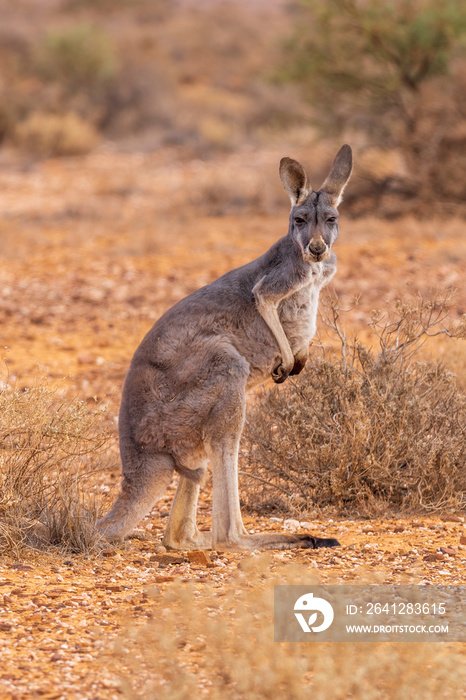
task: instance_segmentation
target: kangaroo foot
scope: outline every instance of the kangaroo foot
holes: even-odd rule
[[[190,536],[179,537],[175,538],[169,534],[164,536],[162,543],[168,549],[188,551],[201,549],[208,550],[212,549],[212,531],[202,531],[198,530],[197,532]]]
[[[337,540],[332,538],[326,539],[313,536],[308,534],[265,533],[254,535],[241,535],[227,541],[222,541],[214,542],[212,546],[214,550],[223,551],[240,551],[269,550],[306,549],[314,549],[322,547],[332,547],[341,546]]]

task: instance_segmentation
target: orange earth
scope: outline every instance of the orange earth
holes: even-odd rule
[[[68,394],[107,408],[107,417],[116,438],[116,419],[123,379],[134,349],[156,318],[175,301],[233,267],[255,258],[287,231],[287,200],[263,198],[257,206],[226,201],[224,216],[221,198],[203,207],[203,198],[222,181],[222,196],[228,198],[225,171],[235,183],[250,176],[238,156],[224,156],[221,163],[183,160],[167,150],[154,154],[119,154],[108,149],[85,157],[28,164],[5,163],[0,173],[0,327],[5,380],[20,387],[41,382],[64,385]],[[122,655],[112,655],[112,643],[123,636],[128,624],[153,618],[158,605],[149,591],[170,589],[177,582],[192,582],[197,591],[210,584],[221,594],[246,555],[218,553],[164,560],[159,544],[174,485],[140,526],[146,536],[91,555],[64,555],[57,551],[23,550],[0,556],[0,698],[119,698],[123,692],[122,677],[134,675]],[[466,222],[456,219],[349,220],[342,205],[341,235],[336,247],[340,266],[333,285],[344,307],[356,307],[348,316],[348,327],[364,334],[372,308],[386,309],[398,297],[449,285],[459,288],[452,310],[454,318],[466,313],[465,259]],[[437,513],[408,518],[358,521],[322,519],[304,527],[326,537],[338,537],[341,549],[271,554],[267,567],[273,573],[286,563],[299,563],[312,571],[313,583],[356,583],[361,580],[385,583],[465,584],[466,552],[462,514]],[[439,340],[425,350],[440,358],[461,377],[466,373],[465,343]],[[249,154],[266,188],[282,153]],[[266,517],[244,517],[247,530],[277,530],[284,525]],[[99,477],[103,488],[117,489],[118,469],[113,466]],[[184,649],[186,664],[201,664],[202,652],[194,645]],[[200,504],[200,525],[209,526],[209,493]]]

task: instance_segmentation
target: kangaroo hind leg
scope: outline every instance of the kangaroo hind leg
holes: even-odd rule
[[[160,453],[150,454],[126,445],[122,450],[123,468],[124,477],[122,483],[120,492],[110,512],[97,522],[98,529],[108,540],[120,540],[129,534],[149,511],[166,490],[172,479],[174,471],[174,461],[168,454]]]
[[[212,548],[212,532],[199,530],[196,521],[197,502],[200,489],[200,481],[194,480],[188,476],[181,475],[168,520],[163,540],[163,544],[170,549],[187,550]]]
[[[223,413],[225,420],[223,425],[229,428],[224,431],[213,431],[209,446],[209,455],[212,467],[213,482],[212,549],[223,550],[250,551],[261,549],[285,549],[331,547],[339,545],[335,539],[322,539],[309,534],[267,533],[247,534],[243,524],[240,509],[238,482],[238,451],[243,422],[245,403],[245,396],[240,391],[224,391],[223,402],[219,402],[217,410]]]

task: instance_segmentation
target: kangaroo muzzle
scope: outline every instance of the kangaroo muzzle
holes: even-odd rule
[[[321,238],[315,240],[311,240],[308,246],[309,253],[312,255],[316,262],[326,259],[329,255],[329,248],[323,239]]]

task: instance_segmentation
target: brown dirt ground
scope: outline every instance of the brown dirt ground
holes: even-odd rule
[[[230,167],[232,181],[245,176],[236,157],[226,157],[221,165],[183,162],[172,153],[124,155],[107,151],[80,158],[19,165],[6,161],[0,175],[0,324],[6,380],[21,386],[44,381],[64,385],[69,394],[108,407],[107,415],[116,435],[116,417],[124,374],[134,349],[155,319],[173,302],[228,270],[257,256],[286,231],[287,203],[263,203],[257,212],[248,205],[234,205],[226,217],[194,206]],[[154,557],[174,490],[174,486],[141,525],[147,539],[130,539],[121,548],[90,556],[65,556],[57,552],[24,551],[0,558],[0,698],[118,698],[120,663],[107,664],[102,658],[109,641],[121,635],[129,619],[144,620],[153,615],[147,591],[154,584],[163,590],[177,580],[192,580],[200,587],[213,580],[222,589],[244,555],[217,553],[211,567],[185,562],[164,565]],[[466,313],[465,261],[465,222],[459,219],[418,221],[408,218],[393,222],[371,219],[347,220],[343,219],[337,250],[340,268],[334,285],[344,305],[350,306],[359,294],[359,304],[349,317],[350,328],[363,332],[372,308],[383,308],[404,292],[425,292],[442,285],[459,286],[452,314]],[[313,532],[341,540],[341,549],[273,554],[271,570],[285,560],[309,565],[322,583],[356,583],[369,573],[377,583],[465,584],[466,547],[459,542],[464,526],[460,516],[438,513],[411,518],[358,521],[324,519],[310,523]],[[429,349],[462,377],[466,366],[465,344],[437,341]],[[246,528],[258,531],[278,529],[284,525],[264,517],[245,517]],[[254,154],[258,174],[263,168],[268,179],[270,163],[277,163],[280,154],[271,151],[264,157]],[[114,467],[101,475],[102,488],[115,490],[119,472]],[[209,493],[200,504],[200,527],[209,525]],[[442,553],[440,547],[454,548],[454,554]]]

